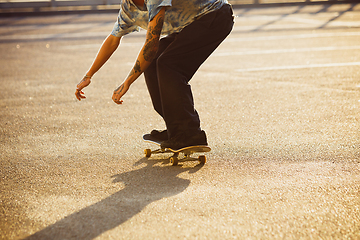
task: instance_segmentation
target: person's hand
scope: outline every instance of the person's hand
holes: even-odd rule
[[[76,98],[80,101],[81,99],[86,98],[83,91],[81,90],[86,87],[91,83],[90,78],[91,80],[91,76],[89,76],[85,75],[84,77],[77,85],[75,93]]]
[[[124,82],[124,83],[120,85],[117,89],[114,90],[112,98],[113,101],[118,104],[122,104],[123,100],[121,100],[122,96],[128,91],[129,87],[129,85]]]

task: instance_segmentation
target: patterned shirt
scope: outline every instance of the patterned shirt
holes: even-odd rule
[[[224,5],[228,3],[227,0],[144,0],[144,7],[139,7],[132,2],[132,0],[121,0],[119,15],[111,34],[116,37],[120,37],[135,31],[139,31],[139,28],[147,29],[148,23],[155,17],[162,7],[166,7],[165,17],[162,32],[163,35],[167,35],[175,32],[179,32],[186,26],[193,22],[195,19],[220,8]]]

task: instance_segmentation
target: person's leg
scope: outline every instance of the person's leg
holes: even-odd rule
[[[231,31],[233,24],[233,20],[231,7],[227,5],[222,8],[214,12],[208,14],[202,17],[183,29],[176,37],[174,41],[162,52],[157,61],[157,74],[159,83],[163,115],[170,138],[173,138],[180,134],[185,135],[185,139],[200,133],[200,119],[194,107],[194,103],[191,88],[188,83],[197,70],[201,65],[227,36]]]
[[[144,75],[148,90],[149,93],[155,110],[159,115],[163,117],[162,107],[162,103],[161,101],[159,85],[157,71],[157,59],[175,38],[173,34],[168,36],[161,39],[159,45],[159,49],[156,56],[153,60],[149,67],[144,71]]]

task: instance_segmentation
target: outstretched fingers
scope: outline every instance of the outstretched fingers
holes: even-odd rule
[[[88,86],[91,82],[91,76],[85,75],[81,81],[77,84],[75,94],[76,98],[80,101],[82,99],[86,98],[83,91],[81,90],[84,88]]]
[[[78,100],[81,101],[81,99],[85,99],[86,98],[83,91],[76,89],[75,95]]]
[[[128,91],[129,87],[128,88],[127,84],[123,83],[124,84],[121,84],[118,88],[114,90],[113,94],[112,99],[116,104],[122,104],[123,102],[123,100],[121,100],[122,96]]]

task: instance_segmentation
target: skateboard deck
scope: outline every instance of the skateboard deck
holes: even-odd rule
[[[144,135],[143,136],[143,140],[157,145],[159,148],[155,150],[148,149],[144,149],[145,157],[149,158],[152,154],[167,153],[173,153],[173,155],[170,159],[170,163],[174,166],[176,166],[179,162],[188,161],[200,161],[201,165],[206,163],[206,157],[205,155],[201,155],[196,158],[190,156],[194,153],[202,153],[211,151],[211,147],[202,145],[198,146],[192,146],[183,148],[178,150],[174,150],[170,148],[162,148],[160,147],[161,143],[152,138],[150,134],[146,134]],[[180,154],[184,155],[184,157],[180,158],[179,157]]]

